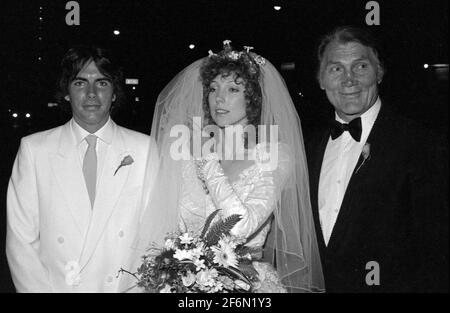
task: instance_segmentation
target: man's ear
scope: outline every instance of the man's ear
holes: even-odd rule
[[[323,70],[319,69],[319,72],[318,72],[316,77],[319,84],[321,90],[325,90],[324,86],[323,88],[322,77],[322,71]]]
[[[379,85],[382,81],[384,75],[384,71],[383,67],[379,64],[377,66],[377,82]]]
[[[324,85],[323,87],[322,80],[320,75],[319,73],[318,82],[321,90],[325,90]]]
[[[114,93],[112,97],[112,101],[113,103],[116,99],[116,95]]]
[[[70,102],[70,99],[69,95],[67,95],[63,98],[67,101]]]

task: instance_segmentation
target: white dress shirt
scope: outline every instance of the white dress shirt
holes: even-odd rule
[[[97,160],[97,186],[98,188],[99,176],[101,174],[108,148],[112,142],[114,131],[113,125],[111,122],[111,118],[109,118],[105,125],[93,134],[98,137],[96,146]],[[86,153],[88,147],[88,143],[85,139],[90,133],[77,124],[73,118],[71,121],[71,126],[72,132],[76,140],[79,154],[80,158],[79,158],[81,167],[82,169],[84,157]]]
[[[338,215],[340,210],[346,189],[357,162],[379,112],[381,105],[381,101],[379,97],[373,106],[361,116],[362,131],[360,142],[355,141],[348,131],[344,131],[341,136],[333,140],[329,138],[325,152],[320,175],[318,197],[318,203],[320,222],[325,243],[327,246]],[[336,113],[334,118],[341,123],[346,123]]]

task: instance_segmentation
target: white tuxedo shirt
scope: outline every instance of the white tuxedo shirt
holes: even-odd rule
[[[370,133],[381,107],[381,101],[379,97],[373,106],[361,116],[362,130],[361,137],[359,142],[355,141],[351,136],[347,130],[343,134],[334,140],[330,137],[327,144],[320,174],[318,200],[320,222],[325,243],[327,246],[329,241],[341,207],[347,187],[360,155]],[[338,122],[345,123],[336,113],[335,117]]]
[[[117,277],[118,271],[127,264],[141,211],[142,189],[148,158],[150,164],[157,164],[157,153],[156,144],[146,135],[118,126],[111,120],[111,142],[106,142],[102,170],[98,172],[96,198],[92,209],[82,171],[79,148],[70,121],[64,125],[23,138],[14,164],[7,194],[7,229],[6,252],[14,284],[18,292],[117,292],[121,276]],[[122,167],[114,174],[124,158],[129,155],[133,159],[132,163]]]

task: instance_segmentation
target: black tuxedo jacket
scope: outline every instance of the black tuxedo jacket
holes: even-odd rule
[[[327,292],[448,292],[448,145],[434,137],[413,121],[397,116],[387,107],[383,105],[367,141],[370,145],[370,157],[358,171],[354,171],[347,187],[341,207],[328,244],[325,246],[319,220],[318,205],[318,189],[321,166],[330,132],[329,128],[318,131],[305,141],[308,160],[312,206]],[[371,285],[366,283],[366,276],[372,277],[374,267],[366,264],[374,260],[379,266],[379,285]],[[355,169],[362,163],[361,156]]]

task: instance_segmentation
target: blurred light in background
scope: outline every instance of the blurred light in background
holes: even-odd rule
[[[277,11],[281,10],[281,6],[274,6],[274,9]]]
[[[193,50],[195,47],[195,45],[194,44],[190,44],[189,47],[189,49]]]
[[[30,113],[26,113],[25,116],[26,118],[30,118],[31,116],[31,114]]]
[[[13,113],[12,116],[13,118],[17,118],[18,116],[18,114],[17,113]]]
[[[139,79],[131,78],[126,78],[125,80],[125,84],[128,85],[138,85],[139,83]]]
[[[428,64],[424,64],[423,66],[426,70],[429,66]]]
[[[114,29],[113,34],[117,36],[118,35],[120,35],[120,31],[119,30],[115,30]]]
[[[285,62],[287,63],[282,63],[281,65],[281,69],[286,71],[295,70],[295,62]]]

